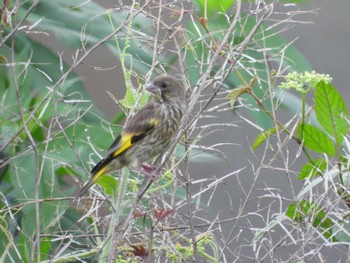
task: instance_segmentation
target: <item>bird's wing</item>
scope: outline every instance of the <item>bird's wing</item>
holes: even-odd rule
[[[92,169],[91,174],[92,175],[90,179],[84,186],[81,190],[78,195],[80,197],[84,195],[95,183],[107,170],[108,166],[111,161],[119,156],[127,150],[131,148],[136,143],[144,138],[147,134],[153,130],[155,126],[159,123],[159,116],[157,115],[156,106],[154,103],[150,103],[139,111],[137,114],[130,118],[126,124],[124,129],[109,148],[107,156],[103,159]]]
[[[155,107],[156,107],[154,103],[150,103],[143,108],[135,115],[129,119],[120,135],[116,139],[113,143],[108,150],[107,156],[102,160],[92,169],[91,174],[94,175],[98,173],[108,165],[111,161],[119,156],[127,150],[131,148],[134,144],[143,139],[155,126],[159,121],[159,119],[155,112]]]
[[[150,103],[139,111],[139,112],[129,119],[124,128],[122,132],[111,146],[108,151],[108,156],[115,158],[130,148],[136,143],[144,138],[159,122],[159,118],[156,114],[157,111],[155,110],[156,106],[154,103]]]

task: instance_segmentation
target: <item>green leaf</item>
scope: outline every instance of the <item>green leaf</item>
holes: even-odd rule
[[[24,233],[28,236],[32,235],[36,228],[36,221],[32,219],[37,216],[35,204],[27,200],[35,200],[35,189],[36,173],[41,172],[40,180],[38,189],[40,198],[50,198],[60,196],[57,180],[54,173],[53,168],[55,168],[55,161],[50,159],[43,159],[39,165],[43,169],[39,171],[36,168],[35,157],[33,151],[26,154],[13,160],[9,169],[9,172],[6,176],[5,180],[9,182],[13,188],[12,190],[18,204],[22,203],[26,204],[21,211],[22,218],[21,219],[21,227]],[[51,201],[47,203],[44,202],[40,203],[40,223],[42,227],[46,227],[49,222],[56,216],[56,212],[64,209],[64,204],[68,204],[68,200],[60,202]],[[38,146],[38,150],[41,154],[46,145]]]
[[[302,221],[302,215],[297,209],[297,205],[298,204],[294,203],[290,205],[289,206],[286,211],[285,213],[288,217],[296,222],[301,223]]]
[[[237,88],[232,90],[227,96],[229,98],[231,106],[233,107],[237,100],[242,94],[247,93],[248,93],[248,91],[252,88],[248,87],[240,87],[242,88]]]
[[[52,238],[48,237],[45,237],[47,238],[41,240],[40,245],[40,262],[44,262],[43,261],[50,258],[50,251],[52,248]]]
[[[235,68],[235,72],[230,73],[225,82],[226,85],[232,88],[241,86],[244,83],[243,78],[247,84],[252,78],[252,73],[246,69],[254,68],[254,77],[260,80],[266,80],[270,77],[269,72],[264,61],[264,54],[256,49],[259,47],[264,50],[271,50],[270,56],[274,57],[276,61],[292,71],[305,71],[311,68],[305,57],[286,40],[270,28],[268,36],[265,36],[268,25],[263,24],[259,29],[248,48],[244,52],[244,58],[241,59],[239,64]],[[199,68],[198,65],[199,59],[206,62],[212,51],[208,46],[211,41],[211,37],[215,39],[219,44],[222,39],[222,32],[226,31],[228,27],[227,18],[223,15],[218,14],[214,23],[209,18],[206,24],[211,34],[207,34],[198,21],[196,28],[192,21],[186,25],[187,33],[185,39],[188,41],[183,45],[187,52],[186,58],[187,74],[191,84],[195,85],[201,75],[208,68],[204,62]],[[243,21],[237,24],[232,36],[227,42],[233,45],[239,45],[247,36],[252,29],[256,24],[256,20],[250,16],[241,20]],[[250,111],[250,113],[256,121],[258,125],[266,129],[272,126],[271,118],[263,111],[259,110]],[[259,81],[259,86],[254,87],[254,93],[262,100],[266,97],[266,93],[269,88],[268,81]],[[247,105],[252,105],[252,108],[258,108],[256,101],[251,96],[243,95]],[[266,108],[271,110],[272,108],[270,101],[265,99],[263,102]],[[294,103],[289,106],[294,110],[299,103]],[[210,75],[214,75],[216,68],[214,67]],[[300,98],[296,98],[300,104]],[[283,104],[289,101],[284,100]]]
[[[78,0],[73,2],[70,0],[41,0],[28,17],[27,22],[34,24],[41,19],[39,26],[47,31],[53,32],[58,40],[71,49],[80,49],[84,44],[84,48],[88,47],[102,39],[113,31],[111,24],[116,28],[127,19],[128,12],[107,10],[102,6],[92,1]],[[133,40],[135,39],[141,39],[137,36],[132,38],[130,42],[129,53],[134,55],[132,61],[127,61],[127,64],[133,64],[133,68],[144,74],[148,72],[152,63],[152,51],[147,45]],[[146,34],[150,36],[155,35],[152,29],[152,20],[144,15],[140,14],[132,20],[132,26],[136,32],[142,32],[142,35]],[[105,44],[116,57],[120,56],[114,41],[107,41]],[[125,47],[126,43],[119,39],[125,39],[125,33],[121,31],[118,35],[118,43],[121,50]],[[24,16],[29,5],[28,3],[21,6],[20,10],[20,14]]]
[[[336,232],[335,237],[336,241],[341,242],[343,242],[350,243],[350,224],[345,222],[341,223],[337,224],[339,225],[334,225],[333,230],[335,234]]]
[[[288,111],[292,116],[297,115],[299,115],[302,110],[302,100],[297,96],[291,92],[287,90],[283,90],[283,93],[280,89],[276,89],[274,90],[275,94],[275,98],[278,98],[283,97],[282,108]],[[316,127],[322,128],[318,121],[314,112],[310,112],[309,120],[312,125]],[[310,107],[306,105],[306,108]]]
[[[247,93],[251,93],[251,91],[256,81],[256,78],[252,78],[249,84],[245,85],[245,86],[233,89],[227,96],[228,97],[230,101],[231,107],[233,107],[237,100],[242,94]]]
[[[317,118],[320,123],[325,130],[336,139],[337,145],[340,145],[344,138],[347,133],[349,125],[346,119],[348,115],[348,113],[345,102],[341,96],[338,92],[331,84],[327,84],[323,82],[321,82],[316,85],[315,98],[315,110]]]
[[[38,141],[43,141],[45,137],[43,128],[42,128],[40,123],[37,119],[33,118],[28,122],[27,127],[28,129],[33,138]],[[23,139],[23,140],[27,139],[28,135],[25,130],[23,130],[19,133],[19,137]],[[27,120],[27,118],[32,117],[28,114],[25,114],[24,119]]]
[[[320,172],[322,172],[326,170],[327,165],[327,161],[325,159],[321,159],[321,158],[312,162],[308,162],[304,164],[299,173],[298,178],[299,180],[303,180],[307,178],[311,178],[315,176]]]
[[[118,181],[116,178],[108,174],[104,174],[98,181],[97,184],[103,187],[106,194],[110,195],[111,194],[117,191],[119,182]]]
[[[303,138],[304,140],[304,146],[305,146],[320,154],[326,153],[330,156],[334,156],[335,152],[335,147],[331,139],[324,132],[317,128],[311,125],[305,124],[304,125],[304,132],[302,135],[302,126],[300,123],[298,127],[298,132],[299,138]]]
[[[224,12],[233,5],[234,5],[236,1],[234,0],[196,0],[197,5],[200,7],[201,15],[204,16],[205,14],[204,12],[206,11],[206,15],[211,16],[215,13],[213,12]]]
[[[268,139],[271,135],[276,133],[276,129],[277,128],[273,127],[269,129],[265,131],[264,131],[257,136],[253,144],[253,150],[256,150],[264,141]]]
[[[30,242],[28,242],[28,237],[24,234],[26,233],[22,233],[19,238],[19,240],[17,244],[19,244],[19,246],[21,249],[21,254],[22,258],[21,262],[23,259],[23,258],[28,259],[30,258],[31,254]],[[17,255],[17,253],[12,253],[11,256],[14,255],[18,256]]]
[[[133,87],[129,86],[127,86],[126,89],[126,93],[125,98],[119,101],[121,105],[127,109],[131,109],[135,107],[136,106],[140,106],[141,107],[145,105],[147,101],[147,97],[148,97],[147,93],[145,92],[140,93],[136,91]]]
[[[294,203],[289,206],[286,211],[285,214],[294,221],[300,223],[304,221],[312,222],[312,226],[316,228],[320,228],[325,238],[329,239],[332,235],[332,228],[334,225],[333,221],[329,218],[327,214],[318,204],[302,200],[300,203]]]
[[[60,70],[60,59],[56,52],[29,38],[26,34],[17,33],[16,36],[15,50],[17,55],[16,56],[16,62],[27,62],[30,58],[30,63],[26,65],[27,73],[24,77],[26,78],[25,81],[30,82],[30,88],[26,91],[21,89],[21,93],[24,92],[28,92],[29,95],[33,96],[34,94],[29,93],[34,90],[37,92],[47,92],[47,87],[52,86],[52,83],[58,80],[62,76],[62,72]],[[78,91],[84,94],[84,98],[89,98],[88,93],[83,88],[83,82],[79,80],[79,83],[75,83],[75,91]],[[68,79],[78,77],[75,73],[70,74]],[[67,65],[63,63],[63,69],[64,71],[68,69]]]

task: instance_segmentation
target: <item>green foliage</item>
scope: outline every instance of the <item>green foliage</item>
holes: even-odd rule
[[[14,260],[20,262],[25,259],[30,259],[33,252],[28,238],[35,237],[38,225],[36,219],[39,212],[40,218],[40,228],[43,232],[57,216],[65,210],[69,200],[54,201],[58,198],[64,198],[72,195],[78,184],[67,183],[71,175],[88,178],[90,168],[86,164],[94,147],[107,148],[112,140],[111,132],[117,133],[119,129],[110,124],[102,126],[103,114],[94,107],[82,82],[73,71],[63,78],[63,74],[69,70],[69,66],[63,62],[57,53],[32,39],[29,35],[18,31],[15,38],[14,47],[15,72],[9,66],[0,68],[1,83],[0,91],[3,96],[1,100],[0,127],[3,142],[10,142],[3,152],[8,163],[1,177],[0,191],[6,195],[1,198],[1,216],[2,224],[0,228],[0,251],[7,251],[4,256],[11,255]],[[103,13],[105,9],[92,2],[86,3],[78,8],[71,8],[68,4],[72,1],[40,1],[27,18],[27,24],[35,24],[40,20],[40,30],[47,30],[54,33],[59,40],[69,48],[80,49],[83,42],[86,49],[111,32],[109,20]],[[50,255],[57,244],[41,240],[40,247],[41,260],[45,260],[45,255]],[[9,40],[0,51],[7,60],[11,57]],[[17,17],[20,21],[29,6],[27,3],[19,6]],[[61,228],[76,211],[68,210],[60,223]],[[120,24],[125,16],[114,13],[112,17],[116,25]],[[38,208],[35,204],[36,193],[41,201]],[[137,63],[140,71],[145,70],[144,64]],[[37,154],[33,153],[32,138],[35,145]],[[20,114],[19,106],[23,109],[23,121]],[[85,28],[84,39],[82,43],[82,28]],[[135,43],[131,43],[129,49],[135,49]],[[18,231],[11,230],[18,224]],[[28,132],[22,126],[25,121]],[[146,58],[147,53],[137,57]],[[70,228],[77,220],[68,224]],[[17,98],[16,89],[17,84],[19,90]],[[93,157],[96,163],[99,157]],[[13,212],[10,207],[17,207]],[[113,45],[109,43],[111,50]],[[143,53],[137,48],[139,53]]]
[[[118,181],[116,178],[108,174],[105,174],[99,179],[97,183],[104,188],[105,194],[110,195],[115,192],[117,191],[119,182]]]
[[[266,81],[269,77],[270,71],[264,60],[264,53],[260,52],[259,49],[266,49],[268,54],[274,57],[276,63],[280,63],[285,67],[290,67],[299,71],[310,70],[310,66],[302,54],[292,46],[285,49],[288,43],[282,36],[269,29],[270,34],[265,36],[268,26],[262,23],[254,37],[248,45],[243,57],[232,73],[228,75],[225,81],[226,86],[232,89],[242,85],[247,85],[252,78],[252,73],[255,78],[265,81],[260,81],[259,86],[255,85],[254,92],[259,99],[263,100],[267,110],[271,110],[271,105],[270,101],[266,96],[268,88],[268,82]],[[229,26],[229,22],[224,14],[219,14],[214,17],[210,17],[206,20],[198,19],[195,24],[191,22],[186,25],[187,31],[186,39],[192,40],[186,43],[187,54],[185,59],[189,81],[193,86],[200,78],[201,74],[207,70],[208,66],[206,63],[211,55],[215,52],[223,38],[222,32],[226,32]],[[256,25],[256,19],[250,16],[246,16],[237,24],[233,33],[229,38],[228,45],[234,47],[241,45],[251,32]],[[271,121],[268,115],[263,111],[252,111],[251,114],[254,120],[262,127],[268,129],[271,125]],[[249,96],[245,96],[246,103],[258,107],[256,100]],[[229,50],[224,48],[221,53],[223,62]],[[215,65],[210,76],[214,76],[220,66]],[[285,57],[294,58],[291,60],[284,59]],[[246,69],[255,69],[253,73]],[[198,66],[199,61],[203,62]],[[280,53],[285,55],[279,55]]]
[[[317,198],[313,190],[317,185],[323,182],[333,182],[329,184],[335,189],[335,194],[348,207],[350,196],[348,192],[348,155],[349,149],[343,143],[348,134],[349,124],[349,118],[346,105],[341,95],[332,85],[330,76],[312,71],[301,73],[293,72],[285,76],[286,81],[281,83],[279,87],[284,91],[294,89],[301,97],[301,105],[298,122],[293,126],[297,129],[290,130],[288,126],[284,126],[274,117],[278,114],[270,115],[278,129],[274,127],[269,129],[258,135],[253,145],[254,150],[267,139],[278,132],[281,139],[282,133],[286,133],[287,143],[291,139],[298,144],[308,160],[301,168],[298,174],[298,180],[306,180],[305,186],[296,197],[298,201],[288,206],[284,215],[280,215],[269,223],[265,230],[259,232],[254,240],[256,242],[264,236],[267,232],[283,222],[286,216],[294,222],[298,228],[311,223],[312,227],[329,242],[349,242],[348,225],[341,216],[333,219],[321,200],[324,196]],[[307,106],[306,99],[315,89],[313,100],[315,104],[313,112],[309,113],[313,107]],[[313,113],[317,118],[312,119]],[[314,155],[323,157],[313,158]],[[333,184],[334,180],[338,182]]]
[[[141,106],[145,105],[147,101],[147,97],[146,93],[138,93],[133,87],[129,86],[127,86],[126,90],[126,94],[125,96],[120,102],[123,107],[127,109],[132,109],[136,106],[134,105],[139,105]]]
[[[216,12],[224,12],[233,5],[235,4],[235,0],[223,0],[219,1],[215,0],[195,0],[195,1],[200,8],[200,15],[203,16],[214,16],[212,15]]]
[[[65,0],[54,1],[48,0],[41,0],[28,17],[28,22],[35,24],[40,19],[44,17],[40,23],[40,28],[45,28],[54,33],[56,37],[68,47],[74,49],[80,49],[82,44],[86,48],[90,47],[107,35],[111,33],[111,19],[114,27],[117,27],[124,21],[129,13],[123,11],[110,13],[110,10],[107,10],[97,3],[80,0],[73,1]],[[129,53],[137,55],[133,58],[135,69],[142,73],[148,72],[148,64],[152,61],[151,50],[143,46],[142,48],[134,41],[118,41],[119,46],[121,51],[128,44]],[[138,28],[146,28],[151,25],[151,21],[145,17],[140,15],[133,18],[133,27]],[[106,45],[118,58],[121,54],[113,42],[107,42]],[[22,15],[30,4],[26,4],[20,11]],[[121,33],[119,38],[125,39],[125,34]],[[125,64],[132,63],[128,59]],[[54,10],[54,12],[47,12],[50,10]],[[53,66],[58,64],[51,64]]]
[[[294,89],[300,93],[303,94],[303,93],[307,93],[317,85],[317,84],[322,83],[329,84],[332,80],[332,78],[327,74],[321,74],[314,72],[316,71],[308,72],[307,71],[303,73],[293,72],[288,74],[284,77],[286,81],[287,82],[282,82],[279,86],[279,88],[284,89]]]
[[[299,125],[298,128],[298,132],[299,138],[303,138],[304,146],[305,146],[320,154],[326,153],[331,156],[334,156],[335,152],[335,147],[332,141],[327,135],[327,134],[322,131],[316,127],[315,127],[311,125],[305,124],[303,125]]]
[[[256,138],[254,142],[252,147],[254,151],[256,149],[265,141],[272,135],[276,133],[276,128],[274,127],[271,128],[259,134]]]
[[[107,195],[112,195],[115,207],[105,207],[99,198],[88,198],[75,207],[69,202],[77,189],[89,176],[90,170],[120,131],[120,127],[106,121],[104,114],[93,105],[82,81],[74,71],[82,62],[82,58],[96,45],[107,47],[121,64],[126,84],[126,96],[119,102],[127,110],[144,105],[148,99],[147,95],[132,85],[134,78],[141,87],[150,71],[163,72],[183,63],[191,85],[195,85],[208,70],[208,78],[215,78],[218,71],[229,73],[220,85],[228,89],[243,85],[249,87],[249,92],[238,93],[231,91],[231,101],[235,103],[240,95],[245,96],[246,102],[254,107],[262,106],[263,110],[252,114],[263,128],[270,127],[272,122],[268,113],[272,110],[272,103],[266,95],[270,88],[268,80],[273,76],[265,60],[266,54],[273,56],[275,63],[301,71],[310,68],[304,58],[292,45],[287,49],[288,42],[266,24],[259,25],[255,35],[256,17],[244,12],[220,53],[217,61],[212,64],[208,63],[218,49],[231,25],[230,9],[236,1],[197,0],[200,17],[192,13],[195,22],[188,20],[181,25],[184,29],[179,48],[184,56],[182,62],[177,55],[166,56],[159,50],[153,51],[154,45],[149,40],[160,36],[154,30],[154,20],[141,13],[129,20],[139,9],[142,3],[137,3],[129,13],[122,9],[107,10],[95,2],[82,0],[40,0],[26,17],[32,1],[22,1],[14,11],[13,26],[24,18],[26,23],[0,46],[0,63],[8,63],[0,68],[0,109],[1,157],[4,164],[0,179],[0,249],[3,261],[26,262],[33,261],[52,262],[51,253],[58,255],[55,260],[63,262],[85,259],[94,261],[101,252],[108,254],[110,249],[120,248],[108,238],[120,231],[126,213],[130,211],[141,182],[135,173],[126,174],[123,182],[110,175],[104,175],[98,182]],[[316,114],[325,132],[303,122],[298,134],[305,147],[321,154],[326,153],[331,157],[336,154],[349,125],[342,119],[348,115],[345,104],[339,95],[329,83],[316,82],[315,106]],[[136,223],[131,227],[138,232],[153,232],[152,242],[154,247],[163,247],[163,240],[160,236],[167,217],[176,216],[176,208],[161,208],[161,220],[150,213],[154,196],[166,195],[173,187],[175,174],[167,170],[156,186],[150,187],[141,206],[145,211],[139,211],[140,217],[148,219]],[[169,231],[169,239],[180,240],[175,247],[176,253],[172,250],[165,250],[166,256],[175,262],[193,260],[194,252],[193,241],[176,231]],[[199,256],[211,262],[219,262],[218,244],[210,232],[196,236]],[[72,61],[63,62],[62,57],[54,50],[31,38],[32,33],[43,35],[52,34],[66,47],[76,51]],[[176,153],[179,160],[187,154],[190,162],[218,162],[219,158],[213,154],[193,149],[185,152],[185,147],[179,146]],[[310,205],[301,209],[304,214],[317,213],[315,227],[330,228],[321,221],[327,218],[322,209]],[[254,150],[280,129],[273,127],[260,134],[253,145]],[[118,262],[134,262],[124,252],[130,252],[130,247],[123,246],[117,257]],[[309,165],[298,177],[302,179],[317,175]],[[3,24],[2,37],[11,36],[13,27]],[[324,163],[310,162],[321,173],[324,169]],[[114,118],[114,123],[120,125],[125,115],[121,113]],[[115,36],[104,42],[100,41],[115,31]],[[239,59],[240,63],[231,68],[234,59]],[[247,83],[253,76],[260,81]],[[252,39],[245,45],[245,40],[253,33]],[[184,189],[178,186],[178,193]],[[293,61],[284,59],[289,56]],[[336,139],[336,146],[331,142]]]
[[[301,201],[300,203],[296,204],[292,204],[288,207],[286,211],[286,215],[291,219],[297,222],[301,223],[306,222],[310,222],[315,228],[319,228],[325,238],[328,239],[332,237],[332,228],[334,225],[333,221],[328,217],[327,212],[320,207],[316,204],[305,201]]]
[[[336,141],[337,147],[343,142],[344,136],[348,133],[349,124],[347,119],[348,113],[345,102],[341,96],[337,91],[331,84],[323,82],[319,82],[316,86],[315,95],[315,110],[317,118],[319,122],[322,126],[325,131],[329,133]]]
[[[317,175],[320,174],[321,174],[326,170],[327,166],[327,162],[325,159],[319,158],[321,159],[313,160],[312,162],[308,162],[303,165],[299,173],[298,178],[299,180],[303,180],[307,178],[312,178]]]
[[[284,90],[293,88],[300,93],[302,97],[302,104],[301,121],[297,127],[298,142],[302,143],[304,147],[308,148],[320,154],[327,154],[332,157],[338,152],[345,135],[347,134],[349,125],[347,120],[348,112],[344,101],[341,96],[329,82],[331,77],[325,74],[320,74],[313,72],[298,73],[294,72],[286,75],[286,82],[281,83],[279,87]],[[306,97],[312,89],[315,89],[315,113],[319,122],[320,123],[306,124]],[[258,135],[253,145],[254,150],[272,134],[276,133],[276,128],[271,128]],[[301,172],[299,178],[304,178],[309,177],[305,174],[310,171],[309,166],[304,166],[305,171]],[[291,134],[286,127],[281,126],[281,131]],[[324,167],[323,163],[315,166],[318,168]],[[311,159],[310,164],[314,165],[316,163]]]
[[[337,234],[335,234],[335,240],[339,242],[350,243],[350,224],[347,222],[341,222],[338,224],[333,226],[332,231]]]

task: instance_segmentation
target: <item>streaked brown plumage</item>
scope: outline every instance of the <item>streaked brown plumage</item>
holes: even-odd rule
[[[187,108],[186,95],[186,91],[182,84],[176,79],[168,75],[163,75],[156,78],[153,83],[147,84],[146,89],[155,95],[155,100],[149,103],[145,106],[127,121],[123,130],[108,150],[106,157],[99,162],[91,171],[91,177],[78,194],[78,196],[83,196],[96,182],[103,174],[118,170],[126,166],[138,170],[143,163],[166,151],[177,134],[183,115]]]

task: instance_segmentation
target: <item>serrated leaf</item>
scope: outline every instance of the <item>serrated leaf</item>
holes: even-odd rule
[[[253,144],[253,150],[256,150],[264,141],[268,139],[271,135],[276,133],[276,128],[274,127],[271,128],[259,134],[256,138]]]
[[[302,131],[302,126],[303,125],[299,124],[298,129],[298,134],[300,138],[303,138],[304,142],[303,141],[304,145],[305,146],[316,152],[321,154],[326,153],[330,156],[334,156],[335,152],[335,147],[331,139],[321,130],[311,125],[305,124],[304,125],[304,134]]]
[[[327,84],[323,82],[321,82],[316,85],[315,98],[315,110],[317,118],[320,123],[325,130],[336,139],[337,145],[340,145],[344,138],[347,133],[349,125],[346,119],[348,113],[345,102],[341,96],[335,88],[331,84]]]
[[[318,159],[313,162],[314,163],[309,162],[305,163],[301,169],[299,173],[298,178],[299,180],[303,180],[307,178],[311,178],[317,175],[319,171],[320,172],[325,171],[327,166],[327,161],[324,159]]]
[[[108,174],[105,174],[98,180],[97,184],[104,188],[105,193],[109,195],[117,191],[119,183],[118,180],[114,177]]]

